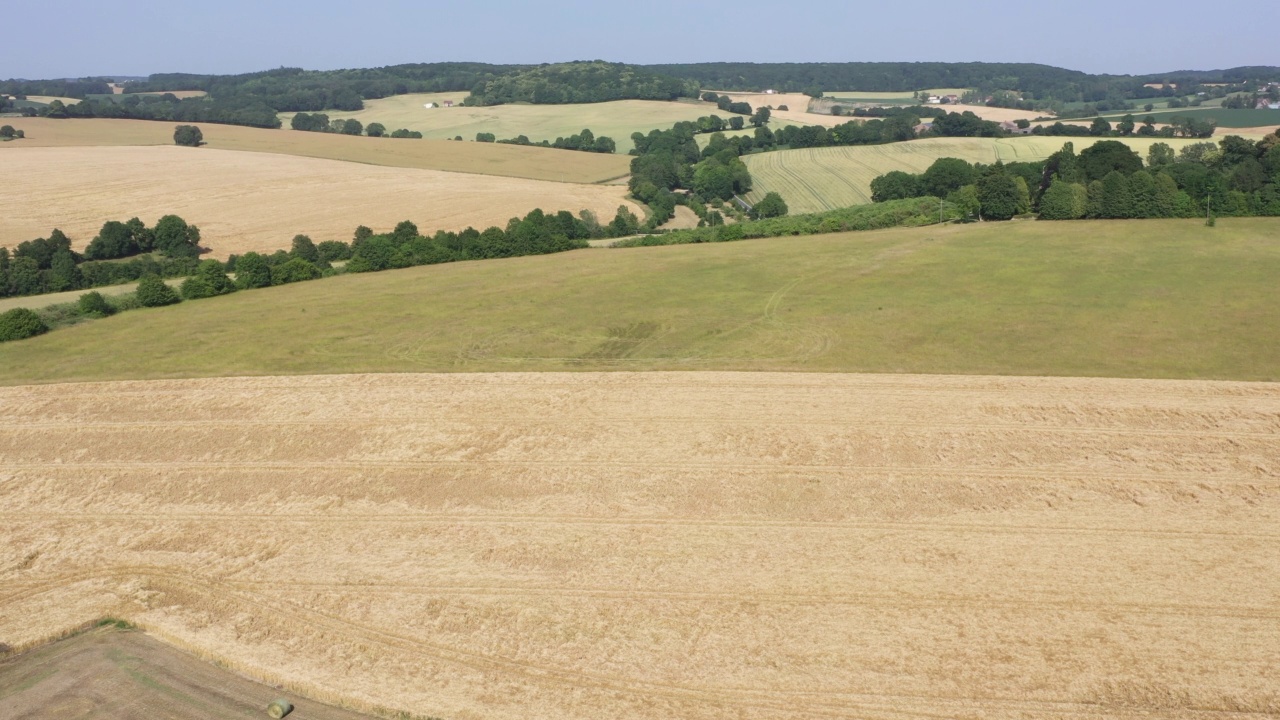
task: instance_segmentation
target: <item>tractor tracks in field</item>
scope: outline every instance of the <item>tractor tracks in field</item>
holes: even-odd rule
[[[848,717],[853,711],[866,718],[946,718],[965,708],[979,707],[1008,714],[1013,712],[1116,717],[1116,709],[1091,702],[1071,700],[862,692],[833,692],[735,687],[707,688],[582,671],[470,651],[362,623],[268,596],[237,581],[210,580],[156,566],[133,566],[72,573],[0,599],[0,605],[8,605],[21,596],[29,597],[65,588],[70,584],[95,580],[140,581],[162,592],[166,586],[201,597],[207,604],[246,607],[260,620],[288,628],[291,635],[319,632],[339,641],[362,647],[375,646],[417,658],[428,657],[440,663],[462,666],[483,674],[520,677],[525,681],[694,704],[758,709],[789,716]],[[1271,716],[1266,712],[1234,712],[1211,708],[1184,708],[1184,717],[1208,717],[1252,715]],[[1276,619],[1276,611],[1243,614],[1247,619]],[[1019,602],[1021,607],[1042,607],[1043,603]],[[1188,617],[1205,617],[1203,613],[1182,613]]]
[[[327,513],[180,513],[157,511],[146,513],[98,513],[0,512],[0,521],[44,525],[61,522],[165,523],[219,523],[255,525],[264,522],[340,526],[354,524],[391,527],[407,525],[473,525],[631,527],[808,531],[835,533],[920,533],[1141,537],[1195,541],[1207,538],[1263,540],[1280,540],[1280,533],[1211,531],[1175,529],[1142,529],[1130,527],[1098,527],[928,522],[924,521],[800,521],[739,519],[707,519],[660,517],[616,517],[558,514],[490,514],[385,512],[364,514]]]

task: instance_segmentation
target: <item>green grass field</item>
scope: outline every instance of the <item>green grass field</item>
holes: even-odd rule
[[[771,191],[780,192],[792,213],[816,212],[871,202],[870,182],[876,177],[894,170],[921,173],[940,157],[956,157],[970,162],[993,163],[1043,160],[1070,140],[1078,153],[1098,138],[1027,137],[1012,138],[934,138],[882,145],[813,148],[747,155],[743,157],[753,177],[753,191],[746,198],[753,203]],[[1145,157],[1151,144],[1163,141],[1177,148],[1196,140],[1119,138]]]
[[[712,114],[727,115],[711,104],[698,101],[663,102],[634,100],[572,105],[531,105],[519,104],[485,107],[423,108],[424,103],[440,103],[447,99],[459,103],[468,93],[405,94],[367,102],[363,110],[352,112],[328,111],[329,118],[355,118],[366,124],[379,121],[390,130],[400,128],[421,131],[426,139],[451,139],[457,136],[471,142],[479,132],[494,133],[500,140],[524,134],[535,142],[569,136],[589,127],[596,136],[609,136],[616,141],[618,154],[626,154],[633,146],[629,136],[634,132],[669,128],[677,122],[695,120],[699,117]],[[289,127],[291,112],[281,115],[285,128]]]
[[[851,91],[833,91],[824,93],[825,98],[856,103],[872,103],[886,106],[895,105],[914,105],[918,103],[911,92],[873,92]],[[964,88],[939,88],[926,90],[928,94],[941,96],[954,95],[962,96],[969,90]]]
[[[713,244],[627,249],[591,249],[556,255],[453,264],[334,278],[127,313],[0,346],[0,383],[239,375],[425,371],[732,369],[1280,380],[1280,303],[1275,302],[1274,278],[1280,275],[1280,219],[1223,219],[1211,230],[1201,222],[1175,220],[984,223]]]
[[[1175,117],[1183,117],[1215,121],[1220,128],[1247,128],[1280,125],[1280,110],[1234,109],[1226,109],[1219,107],[1192,107],[1148,112],[1140,110],[1130,112],[1139,123],[1148,116],[1154,117],[1157,123],[1168,123]],[[1102,116],[1114,122],[1128,113],[1117,113]]]

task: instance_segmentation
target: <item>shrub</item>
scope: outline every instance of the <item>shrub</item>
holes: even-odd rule
[[[766,196],[753,207],[752,212],[753,219],[764,219],[784,216],[788,214],[788,207],[782,197],[776,192],[768,192]]]
[[[330,262],[349,259],[351,255],[351,249],[349,245],[340,241],[323,241],[316,246],[318,253],[319,260],[326,262]]]
[[[197,147],[203,143],[203,138],[201,130],[197,127],[192,125],[180,125],[175,128],[174,139],[175,144],[182,146]]]
[[[316,279],[321,276],[321,272],[315,265],[300,258],[293,258],[284,263],[270,269],[271,284],[278,285]]]
[[[26,308],[14,308],[0,315],[0,342],[19,340],[42,334],[48,331],[48,327],[34,311]]]
[[[114,310],[101,293],[94,291],[81,295],[78,301],[78,308],[81,313],[88,316],[95,316],[104,317],[113,314]]]
[[[181,285],[180,292],[182,297],[189,300],[205,298],[234,292],[236,288],[234,284],[226,274],[221,263],[215,260],[206,260],[201,263],[195,275],[185,280]]]
[[[249,252],[237,259],[236,270],[236,285],[243,289],[266,287],[271,284],[270,268],[262,255],[255,252]]]
[[[169,305],[181,302],[178,294],[156,275],[146,275],[140,281],[135,294],[141,307],[156,307]]]

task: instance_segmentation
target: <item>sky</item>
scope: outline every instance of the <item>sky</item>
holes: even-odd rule
[[[468,61],[499,63],[534,63],[599,59],[640,64],[715,61],[760,62],[937,61],[1035,62],[1094,73],[1146,74],[1185,69],[1215,69],[1248,65],[1280,65],[1280,48],[1272,41],[1280,20],[1280,4],[1273,0],[1232,0],[1229,20],[1219,11],[1191,12],[1176,4],[1080,1],[1063,3],[916,0],[866,3],[848,0],[758,1],[611,2],[487,0],[480,2],[310,0],[305,2],[263,0],[159,1],[43,0],[13,3],[4,13],[4,39],[0,41],[0,78],[50,78],[178,72],[229,74],[287,66],[311,69],[358,68],[417,62]]]

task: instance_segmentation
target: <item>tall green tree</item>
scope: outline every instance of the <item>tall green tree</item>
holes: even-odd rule
[[[313,264],[319,262],[320,258],[319,250],[311,238],[305,235],[300,234],[293,237],[290,253],[292,257],[299,258]]]
[[[1101,180],[1101,194],[1098,201],[1098,218],[1119,219],[1135,217],[1133,198],[1128,177],[1116,169]]]
[[[75,257],[69,250],[61,249],[54,254],[48,274],[47,285],[50,292],[63,292],[82,288],[84,284],[83,276],[77,265]]]
[[[922,194],[921,184],[917,176],[901,171],[891,171],[875,178],[870,184],[872,202],[879,202],[916,197]]]
[[[1139,154],[1123,142],[1112,140],[1101,140],[1079,153],[1079,163],[1087,181],[1100,180],[1114,170],[1128,175],[1143,168],[1143,163]]]
[[[155,249],[166,256],[174,258],[197,258],[200,252],[199,243],[201,238],[199,229],[194,225],[189,225],[181,217],[174,215],[166,215],[158,221],[153,231],[155,239]]]
[[[1152,144],[1149,149],[1147,163],[1149,167],[1154,168],[1172,164],[1176,158],[1173,148],[1166,143],[1160,142]]]
[[[978,175],[977,170],[969,163],[960,159],[947,157],[936,159],[920,177],[920,190],[925,194],[943,198],[952,192],[964,186],[975,182]]]
[[[1021,198],[1015,178],[998,165],[977,181],[976,186],[982,217],[989,220],[1008,220],[1018,213]]]

